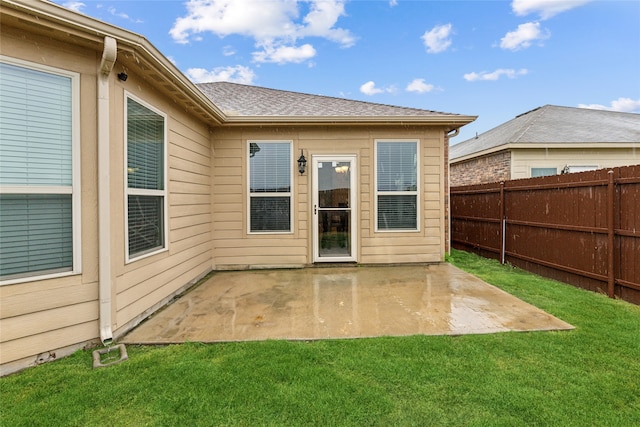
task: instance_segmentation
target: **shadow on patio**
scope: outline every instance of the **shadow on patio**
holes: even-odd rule
[[[570,325],[449,264],[438,265],[363,267],[333,267],[284,270],[263,270],[218,272],[126,335],[119,342],[131,344],[165,344],[189,341],[206,342],[240,341],[274,339],[304,340],[385,336],[461,334],[474,334],[510,331],[556,330],[573,329]]]

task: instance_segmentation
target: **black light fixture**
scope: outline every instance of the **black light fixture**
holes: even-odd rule
[[[301,150],[301,154],[297,161],[298,163],[298,169],[300,174],[303,175],[306,169],[306,165],[307,161],[305,157],[304,156],[302,148]]]
[[[127,80],[128,76],[125,72],[120,72],[122,73],[117,74],[118,79],[124,82]]]

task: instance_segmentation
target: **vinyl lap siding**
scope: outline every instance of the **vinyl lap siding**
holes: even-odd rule
[[[95,338],[98,325],[98,290],[97,283],[81,283],[81,276],[65,278],[0,287],[0,341],[2,348],[0,355],[0,364],[28,358],[33,362],[38,354],[48,349],[56,349],[69,346]]]
[[[211,183],[211,150],[207,128],[178,113],[170,112],[168,122],[168,210],[169,234],[166,238],[168,242],[168,251],[143,259],[131,262],[116,279],[116,321],[113,329],[127,330],[151,312],[158,308],[177,292],[196,279],[207,273],[212,267],[211,248]]]
[[[617,167],[636,164],[640,163],[640,149],[632,147],[626,148],[611,148],[603,147],[593,148],[575,149],[553,148],[546,149],[522,149],[512,150],[513,163],[512,161],[511,179],[529,178],[531,175],[531,168],[555,167],[559,173],[567,165],[573,166],[584,165],[592,165],[601,168],[606,168]]]
[[[441,262],[444,254],[444,187],[442,175],[444,171],[444,145],[443,130],[396,127],[370,129],[342,127],[293,129],[281,131],[265,129],[259,132],[243,129],[217,131],[214,137],[213,181],[213,238],[215,266],[219,269],[227,269],[278,266],[303,266],[313,263],[313,223],[311,200],[312,155],[351,154],[357,155],[357,205],[358,262],[375,264],[429,262]],[[293,184],[294,230],[290,234],[252,234],[247,232],[246,140],[293,140],[294,161],[299,155],[302,148],[307,159],[307,171],[302,177],[296,171]],[[416,232],[375,232],[375,211],[374,140],[385,139],[417,139],[421,140],[421,207],[420,230]]]
[[[82,274],[0,286],[0,366],[0,375],[5,375],[21,368],[63,356],[99,336],[98,319],[97,212],[96,137],[95,111],[96,99],[95,75],[97,66],[94,52],[78,46],[60,44],[51,39],[13,28],[3,21],[0,49],[3,55],[37,64],[42,64],[61,69],[68,69],[72,63],[72,70],[80,73],[81,164],[82,230],[81,244],[82,262]]]
[[[385,134],[382,138],[415,138],[421,140],[420,153],[422,159],[420,172],[422,176],[421,187],[421,207],[423,215],[420,219],[420,230],[416,232],[375,232],[375,202],[375,178],[373,174],[373,166],[368,174],[364,175],[371,183],[368,193],[362,188],[364,222],[363,220],[361,262],[371,264],[438,262],[442,261],[444,252],[444,207],[443,172],[444,141],[439,136],[443,131],[429,130],[419,132],[410,132],[391,134]],[[369,159],[370,164],[375,159]]]
[[[214,136],[214,150],[213,171],[214,177],[213,216],[214,257],[216,268],[220,269],[237,268],[249,268],[253,266],[286,266],[303,265],[307,263],[308,244],[306,238],[307,219],[300,216],[298,209],[304,203],[306,185],[302,184],[307,179],[300,179],[299,174],[295,174],[292,182],[294,226],[293,233],[275,234],[270,233],[260,234],[251,234],[247,232],[247,167],[246,148],[247,140],[294,140],[294,158],[300,154],[292,134],[283,135],[269,130],[259,134],[239,130],[219,131]],[[302,188],[302,195],[296,192]]]

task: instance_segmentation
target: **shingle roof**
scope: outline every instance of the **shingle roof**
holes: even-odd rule
[[[450,156],[452,160],[506,145],[549,144],[608,143],[640,143],[640,114],[614,112],[610,111],[545,105],[521,115],[478,136],[451,146]]]
[[[386,105],[325,96],[314,95],[225,82],[215,82],[196,85],[229,117],[304,117],[308,118],[325,117],[400,117],[469,118],[466,122],[472,121],[475,117],[464,116],[427,110]]]

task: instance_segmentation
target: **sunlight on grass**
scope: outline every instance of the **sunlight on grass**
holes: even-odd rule
[[[161,347],[128,346],[129,361],[111,367],[92,370],[91,351],[80,351],[70,357],[0,379],[0,415],[3,426],[82,426],[115,425],[129,426],[292,425],[423,425],[446,426],[484,425],[523,426],[640,426],[640,307],[546,279],[463,252],[452,251],[450,262],[576,326],[574,331],[514,333],[460,336],[425,336],[305,342],[270,341],[246,343],[210,344],[191,343]]]

